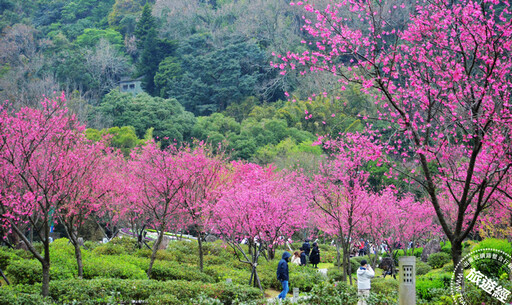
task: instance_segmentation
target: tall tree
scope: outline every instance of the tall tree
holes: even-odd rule
[[[156,29],[156,20],[152,15],[152,11],[151,7],[147,1],[143,8],[141,16],[137,24],[135,29],[134,34],[137,40],[137,47],[141,50],[143,49],[146,40],[149,34],[152,30]]]
[[[169,149],[161,150],[153,141],[132,153],[132,159],[128,166],[130,174],[126,176],[127,180],[125,183],[133,184],[131,190],[135,205],[125,206],[125,209],[132,210],[141,211],[147,225],[158,232],[158,237],[154,244],[147,273],[148,278],[151,278],[152,267],[155,260],[157,251],[163,239],[164,232],[170,228],[172,224],[171,219],[176,215],[181,212],[181,206],[182,194],[180,191],[187,185],[190,175],[188,171],[184,169],[182,154],[176,147],[169,147]]]
[[[339,251],[340,245],[343,252],[343,280],[346,281],[347,274],[352,281],[350,266],[350,242],[354,234],[361,231],[359,227],[364,225],[364,219],[367,213],[370,213],[372,206],[377,198],[368,188],[369,173],[364,171],[363,167],[370,161],[375,161],[381,158],[381,147],[372,143],[368,137],[357,134],[346,134],[343,139],[335,140],[327,140],[323,146],[331,152],[330,160],[319,163],[319,173],[313,176],[311,184],[312,200],[318,225],[323,230],[337,237],[338,267],[340,258]],[[364,147],[368,150],[361,151],[360,147]]]
[[[182,200],[180,202],[184,213],[190,220],[188,224],[194,227],[198,235],[199,266],[202,272],[204,262],[203,241],[210,226],[212,219],[212,215],[216,204],[222,196],[222,191],[227,178],[226,163],[225,156],[220,152],[215,154],[212,148],[200,142],[198,146],[183,155],[183,159],[184,170],[188,172],[190,176],[188,183],[180,192]]]
[[[301,187],[305,185],[301,176],[291,173],[277,173],[272,166],[264,168],[254,164],[238,163],[233,163],[233,171],[230,177],[231,181],[215,208],[215,230],[220,233],[237,254],[240,261],[250,265],[252,272],[248,283],[263,290],[257,272],[258,260],[266,246],[272,254],[276,245],[285,241],[297,230],[305,225],[308,208]],[[245,251],[241,243],[242,239],[248,243],[249,253]]]
[[[0,181],[2,185],[0,189],[1,214],[0,218],[4,226],[8,227],[24,241],[30,251],[41,264],[43,273],[42,283],[42,294],[47,297],[49,293],[50,267],[50,226],[62,215],[77,212],[66,209],[64,205],[77,201],[73,190],[80,189],[82,175],[87,173],[94,168],[94,161],[88,165],[81,163],[84,159],[78,156],[82,155],[77,147],[84,143],[84,128],[72,117],[67,114],[67,109],[63,106],[64,96],[56,100],[45,99],[40,110],[26,108],[22,108],[18,113],[12,114],[3,108],[0,114],[0,155],[1,171]],[[28,223],[37,234],[43,245],[43,251],[39,252],[25,235],[20,226]],[[86,192],[79,195],[78,202],[88,201]]]
[[[512,86],[512,59],[509,55],[512,50],[512,15],[509,1],[438,0],[417,2],[415,15],[411,13],[407,25],[397,26],[392,20],[403,12],[399,6],[391,7],[389,3],[357,0],[348,2],[334,2],[323,8],[317,8],[307,1],[294,3],[316,14],[316,21],[306,20],[305,30],[315,47],[313,52],[289,53],[276,65],[302,71],[328,71],[337,76],[342,87],[349,83],[356,83],[379,104],[380,112],[377,118],[392,122],[397,129],[394,137],[388,140],[388,151],[410,167],[403,169],[428,195],[444,232],[452,245],[452,257],[455,264],[461,260],[462,242],[471,231],[484,211],[502,200],[505,181],[512,166],[512,109],[510,105]],[[455,218],[451,219],[442,202],[442,195],[455,205]],[[362,28],[356,24],[366,24]]]

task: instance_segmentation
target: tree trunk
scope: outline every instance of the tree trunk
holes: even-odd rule
[[[201,272],[203,271],[204,257],[203,249],[202,244],[202,233],[198,231],[198,241],[199,259],[199,267]]]
[[[336,248],[337,254],[336,259],[338,271],[340,268],[343,264],[340,260],[341,258],[340,250],[339,241],[337,241],[336,244]]]
[[[81,279],[83,279],[83,264],[80,246],[78,243],[79,242],[73,242],[73,243],[75,250],[75,255],[77,262],[78,273],[78,277]]]
[[[270,248],[269,246],[268,251],[268,258],[269,260],[273,260],[275,257],[275,249],[274,247]]]
[[[462,257],[462,243],[460,240],[456,239],[455,239],[451,241],[452,248],[451,249],[451,253],[454,266],[458,266],[457,265],[460,261]],[[462,270],[461,268],[458,269]],[[454,275],[457,276],[457,274]]]
[[[42,293],[43,297],[49,296],[49,291],[50,271],[50,265],[49,256],[47,257],[46,253],[45,255],[45,260],[42,264],[43,279],[42,280]]]
[[[73,232],[73,224],[71,223],[69,228],[68,229],[68,225],[64,225],[65,230],[68,236],[70,241],[74,247],[75,253],[75,257],[77,262],[78,276],[81,279],[83,279],[83,264],[81,252],[80,245],[78,242],[78,234],[76,230],[74,234]],[[63,223],[62,219],[60,217],[60,221]]]
[[[154,245],[153,247],[152,254],[150,260],[150,262],[147,273],[148,279],[151,279],[151,273],[154,262],[156,258],[156,253],[157,255],[158,248],[162,241],[164,232],[165,224],[162,224],[159,231],[157,240]]]
[[[261,283],[259,277],[257,273],[257,269],[258,259],[262,249],[262,244],[261,242],[258,250],[256,244],[254,250],[254,255],[252,258],[252,272],[254,276],[253,278],[254,282],[254,287],[258,287],[261,291],[263,293],[264,291],[261,285]]]

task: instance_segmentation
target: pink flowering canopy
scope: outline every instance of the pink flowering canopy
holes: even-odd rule
[[[295,173],[281,172],[276,172],[272,166],[264,167],[255,164],[234,162],[233,166],[232,181],[215,208],[215,230],[229,240],[257,239],[271,245],[276,242],[283,242],[306,223],[308,208],[301,191],[302,177]]]
[[[274,66],[284,70],[298,70],[302,73],[331,73],[338,77],[341,91],[350,83],[360,84],[363,92],[372,97],[379,110],[377,119],[390,122],[389,128],[382,130],[381,142],[386,145],[386,152],[406,167],[398,166],[390,173],[397,176],[399,170],[408,175],[413,182],[420,185],[427,193],[445,234],[456,246],[452,248],[455,261],[460,257],[460,243],[474,227],[480,217],[489,207],[499,205],[506,196],[506,184],[512,164],[512,107],[511,103],[512,31],[510,1],[475,1],[471,0],[451,1],[440,0],[416,2],[415,7],[397,6],[382,1],[350,0],[346,1],[333,1],[321,8],[307,1],[292,3],[315,15],[314,19],[305,18],[304,31],[309,34],[311,50],[300,53],[289,52],[280,56]],[[400,26],[400,16],[410,16],[404,26]],[[393,128],[397,129],[390,137],[388,130]]]

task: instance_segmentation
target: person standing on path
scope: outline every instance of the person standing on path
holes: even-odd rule
[[[371,285],[371,280],[375,275],[374,270],[368,265],[366,260],[362,260],[360,268],[357,271],[358,294],[358,305],[367,305],[367,301],[366,301],[369,296]]]
[[[310,262],[313,266],[314,268],[318,269],[318,266],[317,266],[320,261],[320,253],[317,242],[314,242],[313,244],[313,248],[311,252],[310,258]]]
[[[305,239],[305,241],[302,246],[302,250],[303,249],[305,254],[307,258],[308,261],[309,259],[311,249],[309,241],[309,239]]]
[[[282,256],[282,259],[279,261],[277,269],[277,279],[281,282],[283,291],[278,295],[278,299],[282,299],[283,300],[285,299],[289,289],[289,279],[288,262],[291,256],[290,252],[285,251]]]

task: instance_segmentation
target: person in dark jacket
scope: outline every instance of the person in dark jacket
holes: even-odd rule
[[[300,265],[302,266],[306,266],[307,262],[307,258],[303,248],[301,246],[300,251]]]
[[[305,241],[302,246],[302,247],[304,251],[306,256],[309,258],[310,253],[311,249],[309,242],[308,238],[307,240],[306,238]]]
[[[289,289],[288,283],[289,281],[288,262],[290,259],[291,255],[290,253],[285,251],[282,256],[282,259],[279,261],[277,269],[277,279],[281,282],[283,290],[282,291],[278,296],[279,299],[285,299]]]
[[[313,267],[318,269],[318,267],[317,266],[320,261],[320,253],[317,242],[313,243],[313,248],[311,252],[310,258],[310,262],[313,266]]]

